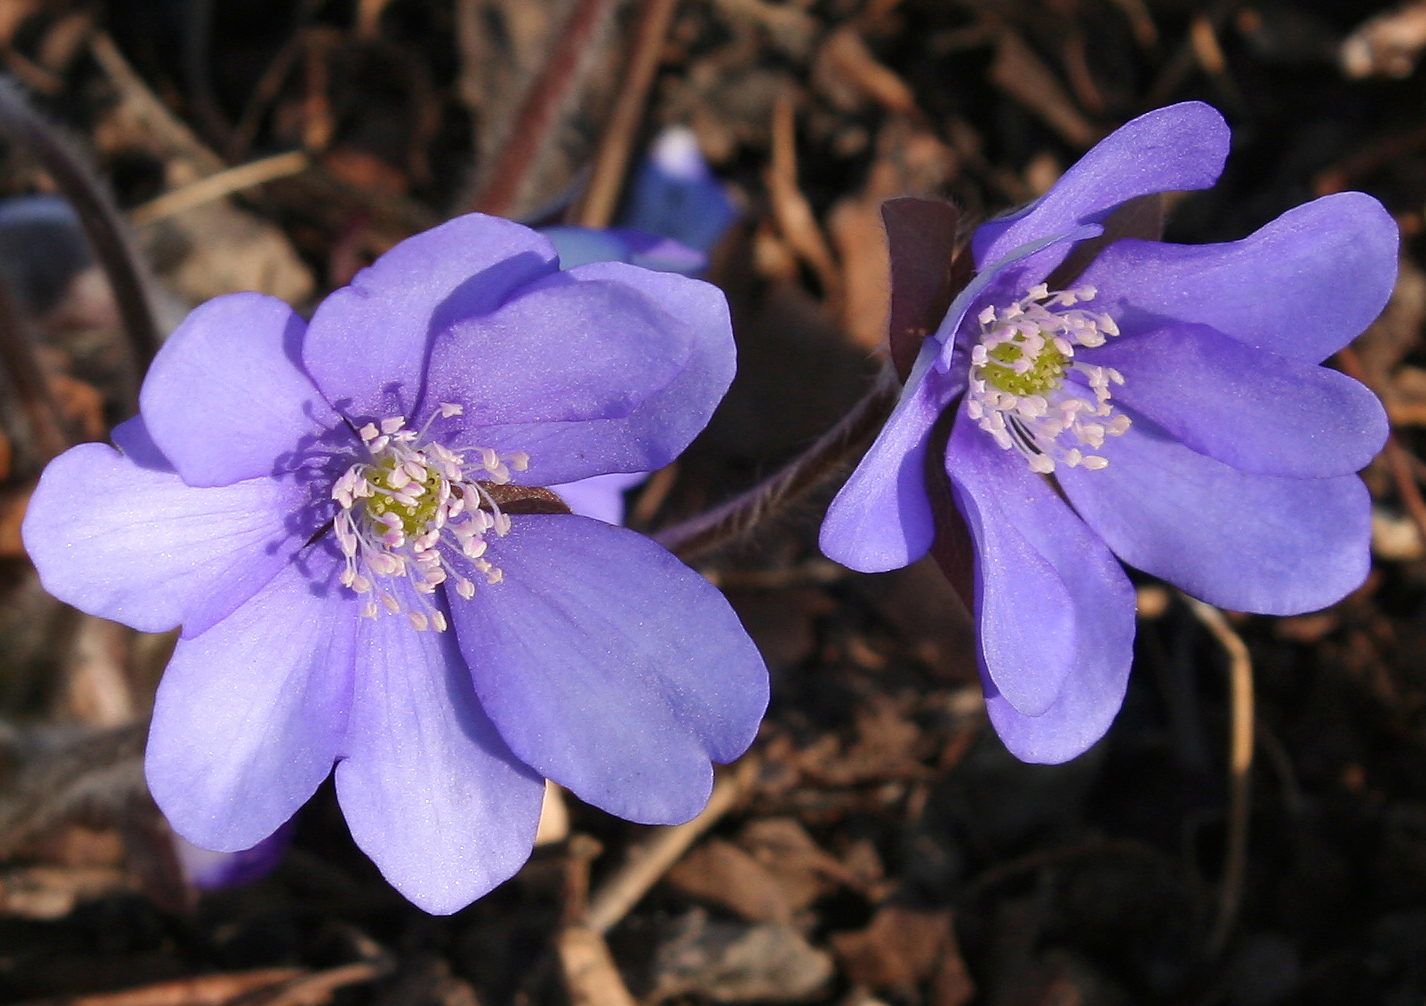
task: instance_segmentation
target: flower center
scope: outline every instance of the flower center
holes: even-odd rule
[[[416,630],[446,630],[445,615],[427,599],[448,578],[454,582],[456,593],[467,600],[475,594],[475,585],[455,570],[444,551],[452,548],[466,557],[491,585],[501,581],[503,572],[483,558],[488,531],[503,537],[511,525],[487,487],[509,483],[512,471],[526,471],[529,456],[520,451],[503,458],[490,448],[449,448],[425,438],[434,421],[460,415],[462,406],[446,403],[419,432],[405,429],[405,418],[398,416],[367,424],[359,433],[372,459],[352,465],[333,485],[331,496],[341,505],[333,526],[346,562],[340,581],[358,594],[371,594],[360,614],[376,618],[383,607],[391,613],[404,613]],[[419,603],[414,609],[400,601],[390,581],[409,577]]]
[[[1120,333],[1111,316],[1071,307],[1096,296],[1093,286],[1052,292],[1042,283],[1006,308],[986,307],[979,316],[980,340],[972,351],[967,404],[967,415],[994,438],[1001,449],[1017,449],[1034,472],[1053,473],[1057,463],[1102,470],[1109,459],[1083,450],[1101,448],[1106,436],[1120,436],[1130,427],[1130,419],[1111,404],[1110,384],[1123,385],[1124,379],[1117,369],[1075,362],[1076,348],[1096,348]]]

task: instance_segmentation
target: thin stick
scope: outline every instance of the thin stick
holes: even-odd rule
[[[262,993],[252,999],[254,1006],[310,1006],[315,1003],[328,1002],[335,990],[349,985],[368,982],[384,976],[390,971],[390,967],[381,963],[364,961],[334,967],[295,978],[275,990]]]
[[[589,928],[600,934],[606,933],[622,919],[696,840],[734,806],[751,787],[758,769],[755,759],[745,758],[735,767],[717,779],[705,809],[695,818],[683,824],[661,828],[639,849],[631,851],[624,865],[603,883],[590,899],[586,922]]]
[[[1231,627],[1219,609],[1191,597],[1184,597],[1190,610],[1215,637],[1229,656],[1231,732],[1229,771],[1230,800],[1224,876],[1218,914],[1208,940],[1209,953],[1216,957],[1225,947],[1234,925],[1240,905],[1247,864],[1247,846],[1251,789],[1251,771],[1254,749],[1254,690],[1252,664],[1246,645]]]
[[[293,151],[256,160],[222,171],[161,195],[130,211],[129,218],[133,226],[140,227],[225,197],[239,191],[305,171],[312,163],[305,151]]]
[[[770,478],[711,511],[657,532],[652,538],[685,560],[708,552],[741,536],[788,505],[866,448],[892,411],[900,392],[900,385],[889,367],[884,370],[871,390],[830,430],[820,438],[803,454]]]
[[[577,5],[562,28],[546,65],[531,86],[505,144],[497,156],[494,168],[482,193],[474,202],[474,210],[493,215],[506,215],[515,206],[532,165],[542,147],[587,49],[612,0],[578,0]]]
[[[34,111],[14,83],[0,77],[0,128],[14,137],[39,160],[75,210],[110,283],[134,355],[139,377],[146,371],[158,348],[157,330],[136,254],[131,247],[123,222],[98,180],[56,129]]]
[[[643,116],[649,92],[661,59],[663,46],[678,0],[645,0],[639,16],[638,32],[634,42],[628,73],[600,142],[591,177],[576,219],[579,225],[592,228],[608,227],[613,218],[623,186],[635,136]]]
[[[59,1000],[70,1006],[220,1006],[257,991],[264,991],[302,976],[306,970],[295,967],[276,967],[255,970],[219,973],[174,980],[118,991],[92,994]]]

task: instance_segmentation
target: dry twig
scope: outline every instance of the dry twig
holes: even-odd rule
[[[1208,940],[1209,952],[1216,957],[1223,950],[1235,924],[1241,901],[1247,863],[1247,846],[1251,789],[1251,772],[1254,750],[1254,693],[1252,664],[1246,645],[1228,623],[1220,609],[1185,595],[1188,606],[1198,620],[1212,633],[1229,657],[1231,732],[1229,768],[1230,800],[1224,874],[1218,913]]]
[[[613,218],[624,183],[634,139],[643,116],[649,93],[661,58],[663,46],[678,0],[645,0],[639,15],[639,27],[634,43],[628,71],[614,109],[605,128],[593,166],[593,170],[576,218],[578,225],[593,228],[607,227]]]
[[[141,227],[261,184],[302,172],[312,165],[309,156],[303,151],[292,151],[243,164],[208,176],[190,184],[167,192],[132,210],[129,215],[130,222],[136,227]]]
[[[307,973],[305,969],[292,967],[280,967],[221,973],[163,982],[132,989],[33,1002],[25,1006],[224,1006],[239,998],[289,982]]]
[[[595,933],[603,934],[617,924],[700,836],[736,805],[751,787],[758,770],[756,758],[746,757],[717,779],[705,809],[695,818],[683,824],[659,829],[652,838],[639,848],[631,851],[624,865],[603,883],[590,899],[586,925]]]

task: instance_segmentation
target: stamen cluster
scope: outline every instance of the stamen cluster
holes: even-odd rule
[[[1106,437],[1122,435],[1130,426],[1130,419],[1111,405],[1110,385],[1125,383],[1117,369],[1076,362],[1076,348],[1096,348],[1120,333],[1112,317],[1071,306],[1097,296],[1093,286],[1053,292],[1041,283],[1006,308],[987,306],[978,317],[982,337],[972,351],[966,414],[994,439],[1002,449],[1018,449],[1034,472],[1050,474],[1058,463],[1098,470],[1108,465],[1108,458],[1081,450],[1101,448]],[[1066,381],[1072,371],[1079,376]]]
[[[462,414],[462,406],[445,402],[421,431],[405,429],[406,419],[396,415],[365,426],[358,432],[372,459],[354,464],[335,481],[330,495],[341,507],[333,525],[346,562],[340,581],[358,594],[372,594],[361,610],[362,616],[376,618],[383,607],[393,614],[405,613],[415,630],[448,628],[444,614],[427,599],[449,578],[459,596],[467,600],[475,594],[475,584],[454,569],[442,548],[456,548],[493,585],[503,578],[502,570],[484,559],[487,532],[505,536],[511,524],[485,486],[507,484],[513,471],[525,471],[529,456],[520,451],[503,458],[490,448],[473,447],[453,449],[425,439],[433,422]],[[399,600],[388,581],[409,577],[421,608],[412,611]],[[476,470],[485,476],[481,480],[470,477]]]

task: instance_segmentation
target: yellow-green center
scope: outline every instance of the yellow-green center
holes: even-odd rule
[[[388,457],[369,467],[366,476],[378,492],[364,503],[372,518],[378,518],[389,512],[395,514],[401,522],[403,534],[410,538],[426,533],[434,518],[439,504],[440,475],[428,466],[424,482],[410,480],[400,490],[395,483],[401,481],[393,475],[398,464],[397,458]],[[417,497],[415,506],[392,499],[386,491],[399,491],[412,496],[410,489],[419,484],[425,491]]]
[[[989,360],[980,368],[980,376],[990,384],[1002,391],[1021,397],[1043,394],[1061,386],[1068,360],[1052,343],[1042,348],[1029,369],[1022,373],[1017,373],[1013,366],[1025,353],[1017,340],[1001,343],[988,351]]]

